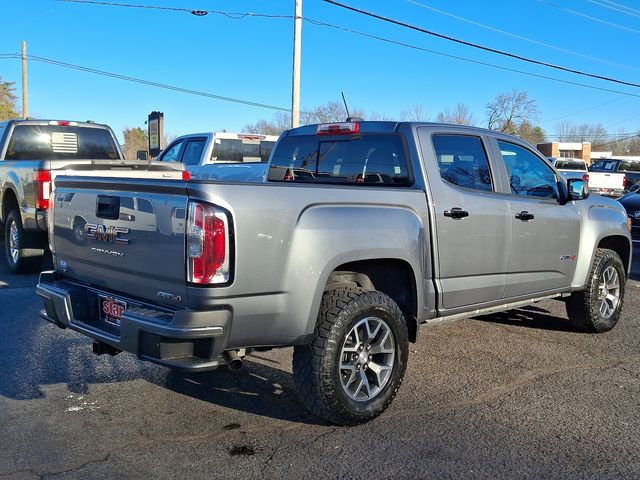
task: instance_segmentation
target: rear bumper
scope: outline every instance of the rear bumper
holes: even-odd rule
[[[594,194],[616,198],[621,196],[624,194],[624,190],[616,189],[607,189],[593,188],[589,185],[590,194]]]
[[[121,319],[119,327],[100,320],[97,310],[97,299],[100,294],[113,295],[87,286],[57,278],[55,272],[42,272],[36,290],[44,305],[41,315],[44,319],[62,328],[69,328],[120,350],[135,354],[141,359],[180,369],[191,371],[213,370],[223,363],[222,355],[226,346],[231,326],[232,312],[227,309],[203,311],[183,310],[167,311],[133,300],[124,298],[131,307],[126,310]]]

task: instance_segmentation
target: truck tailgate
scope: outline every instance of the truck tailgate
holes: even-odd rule
[[[150,179],[120,179],[116,182],[107,178],[57,176],[53,197],[50,239],[57,271],[68,277],[123,296],[176,306],[186,300],[185,257],[185,222],[187,202],[186,183],[182,181]]]

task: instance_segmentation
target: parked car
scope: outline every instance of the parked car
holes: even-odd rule
[[[181,166],[151,163],[147,161],[125,160],[114,134],[107,125],[90,122],[27,119],[0,122],[0,223],[4,224],[6,260],[11,271],[20,273],[38,270],[42,261],[42,256],[47,246],[47,216],[52,203],[51,194],[57,175],[79,173],[85,176],[162,178],[178,179],[187,177]]]
[[[183,164],[193,179],[244,182],[257,182],[264,181],[269,156],[278,137],[267,135],[243,133],[218,132],[214,133],[201,133],[185,135],[177,138],[167,146],[159,156],[157,161],[166,162],[177,162]]]
[[[589,185],[592,192],[610,196],[617,197],[627,192],[636,185],[640,185],[640,161],[631,161],[615,159],[601,159],[596,161],[589,167],[590,177],[590,181]]]
[[[587,182],[589,181],[589,175],[587,165],[583,160],[577,159],[548,157],[554,167],[565,179],[576,178],[581,178]]]
[[[628,216],[632,223],[632,234],[640,234],[640,193],[638,193],[638,189],[635,190],[637,191],[626,194],[618,199],[625,209]]]
[[[388,407],[400,387],[408,360],[409,342],[416,341],[420,325],[521,307],[544,298],[564,299],[570,322],[579,329],[596,333],[612,329],[620,319],[631,260],[632,245],[625,210],[616,200],[590,196],[583,178],[564,180],[534,148],[517,138],[485,129],[440,123],[352,122],[303,126],[283,133],[271,155],[266,183],[237,183],[68,177],[57,180],[55,194],[88,194],[93,200],[54,210],[54,216],[84,215],[99,210],[97,232],[85,233],[86,245],[69,242],[68,227],[54,226],[52,242],[55,271],[41,273],[37,288],[46,320],[93,338],[95,354],[130,352],[145,360],[191,371],[211,370],[223,365],[236,369],[251,350],[293,346],[293,376],[303,401],[311,412],[333,423],[353,425],[371,420]],[[184,235],[148,234],[136,217],[126,232],[114,230],[119,199],[134,194],[156,206],[186,210]],[[289,169],[314,173],[310,175],[286,175]]]

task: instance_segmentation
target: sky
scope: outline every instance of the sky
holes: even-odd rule
[[[21,61],[1,54],[19,53],[23,39],[30,55],[192,90],[287,109],[291,107],[294,0],[121,0],[127,4],[272,15],[268,17],[213,14],[198,16],[182,11],[111,6],[50,0],[4,0],[0,35],[0,78],[15,83],[17,95],[21,94]],[[434,120],[438,112],[462,102],[470,107],[478,126],[486,126],[486,106],[497,94],[515,89],[527,91],[540,110],[539,123],[551,137],[560,122],[600,123],[611,133],[640,131],[640,88],[569,73],[480,50],[389,23],[318,0],[303,0],[303,18],[302,34],[301,110],[346,97],[350,107],[398,119],[402,111],[420,103]],[[631,83],[640,83],[640,3],[630,0],[338,0],[347,5],[448,36],[528,58]],[[173,136],[203,131],[241,131],[245,125],[272,118],[276,110],[183,93],[32,60],[28,64],[29,115],[36,118],[91,120],[110,125],[121,140],[123,128],[143,126],[149,111],[164,111],[165,132]],[[398,43],[391,43],[344,30],[354,30]]]

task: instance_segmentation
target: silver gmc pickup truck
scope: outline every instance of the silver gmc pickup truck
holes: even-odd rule
[[[367,122],[352,120],[342,123],[305,126],[283,132],[272,152],[265,183],[212,183],[205,180],[177,181],[67,177],[57,179],[50,238],[56,271],[43,272],[36,290],[44,303],[43,318],[63,328],[70,328],[93,338],[95,354],[132,352],[141,359],[188,370],[208,370],[223,365],[235,370],[252,350],[294,346],[293,373],[301,398],[311,412],[335,424],[358,424],[374,418],[389,405],[399,388],[407,365],[409,342],[415,342],[421,324],[515,308],[549,297],[565,301],[570,321],[582,331],[603,332],[614,327],[621,315],[632,250],[627,217],[619,202],[590,195],[583,179],[564,180],[534,148],[514,137],[478,128],[426,123]],[[151,216],[131,218],[122,212],[136,198],[148,201]],[[80,216],[86,222],[80,237],[63,219]],[[69,194],[85,200],[66,203]]]

